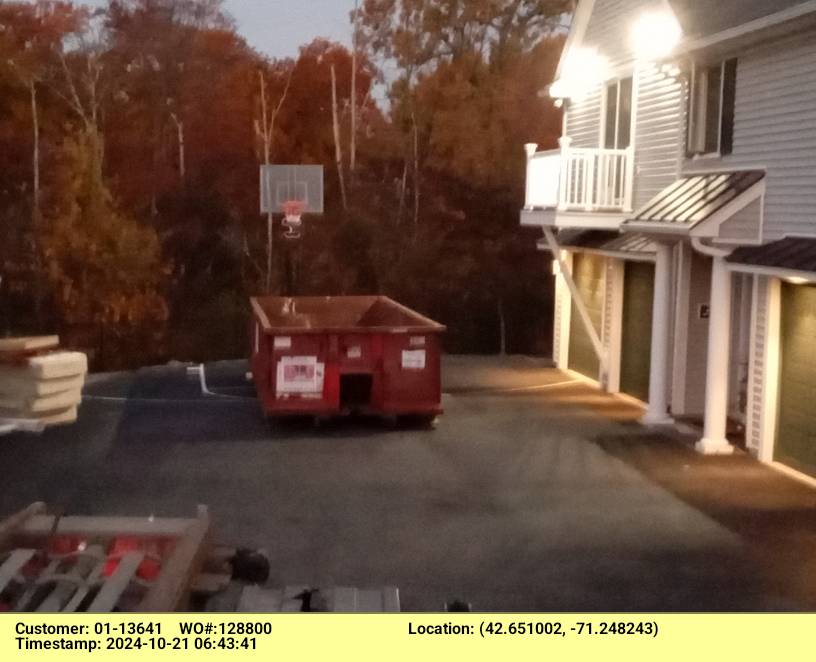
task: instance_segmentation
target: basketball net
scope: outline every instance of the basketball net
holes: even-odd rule
[[[302,217],[306,204],[302,201],[293,200],[285,202],[282,206],[284,215],[283,226],[286,230],[283,236],[287,239],[295,240],[301,238]]]

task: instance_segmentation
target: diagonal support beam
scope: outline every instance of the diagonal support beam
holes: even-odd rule
[[[592,321],[585,303],[576,285],[571,271],[562,256],[562,250],[551,228],[545,227],[544,233],[550,249],[559,265],[560,272],[566,283],[572,300],[591,341],[594,350],[601,364],[602,373],[606,374],[607,358],[600,336]]]

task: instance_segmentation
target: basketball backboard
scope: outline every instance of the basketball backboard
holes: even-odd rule
[[[261,193],[261,213],[283,213],[285,203],[295,201],[302,202],[304,206],[303,213],[310,214],[322,214],[324,210],[324,184],[323,165],[263,165],[261,169],[260,189]]]

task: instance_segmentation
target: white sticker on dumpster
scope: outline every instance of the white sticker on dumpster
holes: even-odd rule
[[[358,359],[362,358],[362,348],[359,346],[352,346],[347,349],[347,359]]]
[[[274,349],[278,350],[282,350],[291,349],[292,345],[292,341],[291,337],[276,336],[274,340]]]
[[[284,357],[279,362],[277,368],[277,392],[278,396],[297,394],[318,394],[323,392],[325,368],[324,363],[318,363],[317,357]]]
[[[424,370],[426,366],[426,350],[415,350],[413,351],[402,351],[402,368],[408,370]]]

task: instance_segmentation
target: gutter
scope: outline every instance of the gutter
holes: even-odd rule
[[[780,25],[787,22],[795,20],[816,12],[816,0],[809,0],[798,5],[717,33],[686,42],[676,49],[673,55],[680,55],[706,49],[721,43]]]

